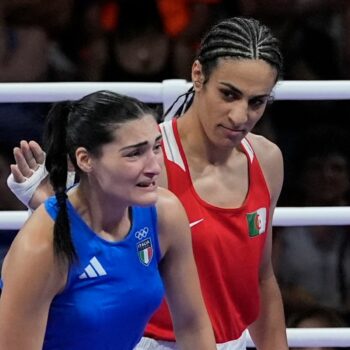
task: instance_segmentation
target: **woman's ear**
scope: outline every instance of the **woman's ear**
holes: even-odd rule
[[[86,173],[91,172],[92,168],[92,161],[90,153],[83,147],[78,147],[75,152],[76,159],[77,165],[81,170],[81,171]]]
[[[195,91],[199,91],[202,87],[204,80],[203,72],[202,71],[202,67],[201,63],[197,60],[195,60],[192,66],[192,70],[191,75],[193,83],[194,89]]]

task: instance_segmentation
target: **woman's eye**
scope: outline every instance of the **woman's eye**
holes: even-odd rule
[[[221,90],[221,94],[223,95],[225,99],[229,99],[231,100],[235,98],[236,97],[234,93],[232,91],[228,90]]]
[[[258,108],[265,104],[267,100],[265,99],[253,99],[252,101],[251,99],[250,105],[254,108]]]
[[[126,157],[135,157],[140,155],[142,153],[138,150],[134,150],[136,151],[133,151],[127,154]]]
[[[157,144],[154,146],[154,150],[157,151],[161,151],[162,147],[161,148],[161,144]]]

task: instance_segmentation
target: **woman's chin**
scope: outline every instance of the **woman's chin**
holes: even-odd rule
[[[153,205],[157,202],[158,198],[158,193],[156,189],[154,191],[146,193],[142,195],[135,199],[135,205],[142,206],[149,206]]]

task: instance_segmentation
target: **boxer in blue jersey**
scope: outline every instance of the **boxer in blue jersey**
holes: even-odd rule
[[[161,137],[153,111],[138,100],[107,91],[100,91],[86,96],[77,102],[67,101],[55,104],[49,113],[45,130],[46,164],[54,194],[37,209],[19,232],[4,261],[2,273],[0,307],[0,349],[13,350],[131,350],[141,338],[145,325],[162,300],[165,290],[169,304],[180,349],[215,350],[215,343],[211,326],[201,295],[197,273],[193,257],[188,221],[183,208],[176,197],[168,191],[156,187],[162,164]],[[68,157],[79,176],[79,183],[68,191],[66,189]]]

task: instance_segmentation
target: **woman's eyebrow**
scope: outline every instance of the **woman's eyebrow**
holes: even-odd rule
[[[126,146],[120,149],[120,151],[122,151],[133,148],[136,148],[148,145],[149,143],[148,141],[144,141],[139,143]],[[162,135],[161,134],[156,137],[155,142],[157,142],[161,140],[162,139]]]

